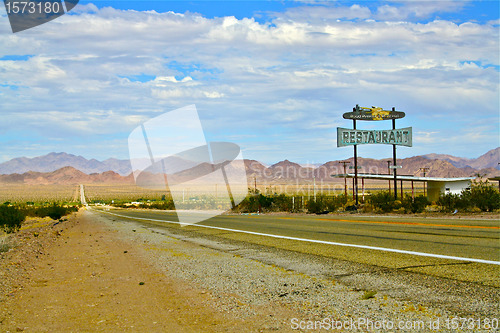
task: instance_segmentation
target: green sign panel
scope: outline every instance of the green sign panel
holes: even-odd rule
[[[340,147],[363,144],[386,144],[406,146],[412,147],[412,127],[390,130],[356,130],[337,127],[337,147]]]

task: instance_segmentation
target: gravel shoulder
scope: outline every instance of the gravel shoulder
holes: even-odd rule
[[[150,332],[180,331],[197,332],[258,332],[307,330],[311,328],[326,328],[336,320],[349,330],[370,331],[456,331],[449,325],[454,317],[472,318],[481,322],[475,327],[464,326],[463,331],[488,331],[485,320],[499,317],[500,294],[498,288],[428,276],[423,274],[358,264],[224,238],[216,234],[204,235],[186,229],[163,227],[119,219],[84,210],[62,223],[47,220],[39,226],[34,222],[16,236],[20,246],[0,256],[0,270],[2,277],[0,287],[0,331],[20,331],[43,332],[63,331]]]
[[[2,278],[0,305],[0,332],[24,331],[29,332],[189,332],[216,331],[258,331],[260,325],[251,323],[265,323],[266,309],[258,310],[247,321],[219,310],[210,291],[158,269],[140,255],[143,245],[127,240],[120,240],[119,233],[96,221],[84,211],[62,223],[50,220],[27,222],[26,228],[16,235],[17,247],[1,256],[0,263]],[[289,309],[279,307],[268,313],[289,317]]]

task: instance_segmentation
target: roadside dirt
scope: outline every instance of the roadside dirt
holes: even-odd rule
[[[255,308],[256,317],[243,319],[217,309],[216,304],[210,293],[173,278],[144,261],[134,250],[134,245],[118,239],[115,232],[86,218],[82,218],[80,214],[74,214],[68,221],[59,223],[51,220],[32,220],[27,222],[24,227],[15,237],[18,246],[8,252],[0,254],[0,331],[5,332],[76,332],[93,332],[97,331],[114,332],[148,332],[267,331],[262,325],[271,310],[274,317],[282,317],[283,323],[293,316],[291,311],[278,305],[272,309]]]

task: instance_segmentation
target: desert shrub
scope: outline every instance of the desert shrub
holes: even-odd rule
[[[374,206],[370,203],[367,202],[360,206],[359,211],[363,213],[372,213],[374,210]]]
[[[2,238],[0,238],[0,253],[9,251],[10,248],[12,248],[12,244],[10,243],[8,238],[4,237]]]
[[[394,195],[387,191],[380,191],[382,192],[375,193],[370,196],[368,200],[370,204],[372,204],[375,210],[383,213],[387,213],[392,211],[395,209],[399,208],[398,202],[395,201]]]
[[[313,213],[315,214],[328,212],[332,212],[336,211],[340,206],[341,208],[344,196],[332,196],[318,195],[315,200],[312,198],[307,201],[306,206],[309,213]]]
[[[452,211],[456,210],[463,211],[493,211],[500,208],[500,194],[498,190],[487,181],[476,181],[471,184],[471,190],[462,190],[461,194],[452,194],[450,193],[441,195],[437,202],[438,205],[441,206],[443,211]]]
[[[339,206],[344,206],[351,203],[350,202],[351,196],[346,196],[345,194],[341,194],[337,196],[336,195],[336,199],[339,204]]]
[[[17,231],[20,227],[25,218],[25,214],[17,207],[9,206],[4,204],[0,206],[0,228],[4,230],[5,232],[10,233]]]
[[[414,198],[411,196],[407,194],[404,198],[402,202],[402,206],[404,209],[405,213],[420,213],[424,211],[426,206],[430,204],[430,203],[426,196],[421,195]]]
[[[476,181],[472,183],[470,194],[470,201],[472,205],[478,208],[482,211],[493,211],[500,208],[500,194],[498,190],[487,181]]]
[[[63,216],[67,214],[67,212],[66,208],[58,205],[54,203],[53,205],[48,207],[46,212],[46,216],[48,216],[52,219],[54,220],[58,220]]]
[[[277,211],[292,212],[294,207],[293,208],[294,204],[292,197],[288,196],[284,194],[281,194],[273,196],[273,202],[272,204],[273,210]]]
[[[441,211],[450,212],[448,211],[461,210],[467,210],[469,205],[470,205],[470,201],[466,198],[461,195],[457,194],[448,193],[448,194],[441,195],[437,201],[437,205],[441,207]]]
[[[253,195],[249,195],[238,205],[236,210],[246,213],[256,212],[263,211],[270,211],[273,203],[273,196],[265,196],[261,194],[255,194]]]
[[[446,194],[444,195],[440,195],[440,196],[436,202],[437,205],[441,207],[443,211],[452,211],[456,205],[456,201],[459,196],[455,194]]]
[[[344,200],[344,196],[335,196],[317,195],[315,199],[311,197],[308,199],[300,195],[290,196],[283,194],[264,195],[257,192],[257,194],[253,193],[247,196],[234,210],[235,211],[246,213],[257,212],[300,212],[305,210],[306,208],[309,213],[316,213],[333,212],[343,205]]]
[[[145,205],[144,209],[145,208],[155,209],[164,210],[174,210],[175,208],[175,206],[173,200],[165,200],[163,201],[157,202],[153,202],[148,205]]]
[[[78,206],[72,206],[68,207],[60,205],[56,203],[52,203],[51,205],[46,205],[39,207],[26,207],[22,210],[26,216],[43,217],[49,216],[52,219],[56,220],[60,219],[64,216],[73,212],[78,211]]]
[[[317,197],[316,200],[312,199],[307,201],[306,206],[308,213],[311,213],[316,214],[325,211],[326,206],[322,197]]]

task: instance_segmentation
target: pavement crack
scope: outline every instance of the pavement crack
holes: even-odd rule
[[[451,263],[435,264],[421,265],[407,266],[395,268],[398,270],[404,270],[413,268],[432,267],[443,266],[462,265],[468,265],[473,263],[471,262],[460,262],[456,263]]]

